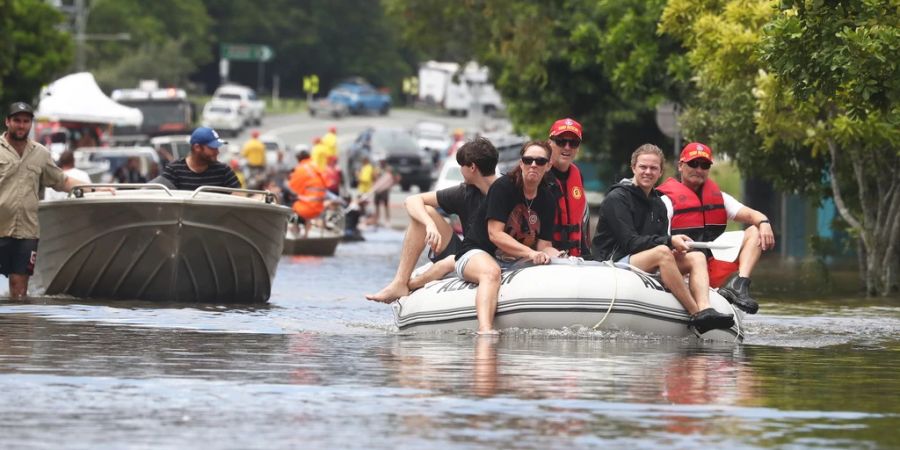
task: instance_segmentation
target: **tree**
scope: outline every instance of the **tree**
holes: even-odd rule
[[[159,0],[148,2],[133,0],[96,0],[91,2],[88,20],[88,33],[104,35],[126,33],[131,37],[126,41],[89,41],[87,49],[87,67],[96,73],[98,83],[105,88],[135,87],[139,79],[155,79],[166,85],[183,85],[191,73],[204,64],[213,60],[211,27],[212,23],[202,0]]]
[[[72,56],[72,43],[68,34],[57,29],[65,17],[43,0],[0,0],[0,11],[5,11],[0,17],[0,27],[3,31],[3,40],[0,44],[0,103],[3,107],[15,101],[35,102],[41,87],[58,77],[71,62]]]
[[[900,5],[897,1],[859,0],[828,2],[809,0],[783,1],[780,13],[765,30],[765,39],[760,52],[767,73],[760,80],[758,130],[766,136],[767,147],[782,144],[805,147],[826,161],[829,185],[839,213],[859,236],[864,252],[866,293],[888,295],[900,290]],[[855,201],[844,194],[855,194]]]
[[[624,173],[630,153],[643,142],[666,142],[655,124],[655,105],[665,98],[680,98],[684,93],[683,64],[679,63],[681,49],[673,38],[657,36],[657,23],[665,4],[664,0],[558,0],[550,2],[536,2],[525,0],[469,0],[461,2],[441,2],[437,0],[385,0],[388,12],[401,19],[405,39],[421,53],[457,58],[458,63],[472,58],[490,67],[493,80],[508,107],[509,116],[517,128],[533,136],[545,136],[549,125],[557,117],[571,116],[585,124],[585,145],[596,155],[612,157],[608,178]]]
[[[218,42],[260,44],[272,46],[276,56],[267,66],[268,73],[277,73],[283,81],[281,93],[300,93],[302,76],[315,73],[319,76],[321,88],[325,90],[338,81],[351,76],[362,76],[375,85],[399,88],[401,80],[412,71],[412,57],[400,40],[396,25],[385,14],[381,3],[369,0],[276,0],[265,2],[245,0],[206,1],[209,13],[216,24],[212,31]],[[236,63],[231,65],[231,79],[247,83],[257,79],[257,63]],[[204,75],[212,83],[215,79],[216,67],[207,66]]]
[[[898,82],[897,63],[900,59],[897,6],[878,1],[854,0],[841,2],[753,0],[705,1],[669,0],[659,29],[678,38],[688,48],[688,61],[694,74],[696,93],[688,102],[684,123],[687,135],[707,141],[735,157],[744,173],[763,177],[782,189],[803,193],[813,198],[833,196],[842,218],[851,226],[862,242],[866,292],[886,294],[897,290],[897,277],[900,261],[900,180],[898,176]]]

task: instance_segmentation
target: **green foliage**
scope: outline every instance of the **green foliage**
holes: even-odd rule
[[[550,123],[557,118],[569,116],[578,119],[585,127],[585,143],[594,155],[584,155],[598,160],[610,156],[607,177],[615,178],[626,173],[628,156],[638,145],[648,142],[668,145],[655,124],[655,105],[664,98],[679,99],[683,96],[687,74],[679,46],[672,38],[657,36],[657,23],[665,4],[665,0],[559,0],[548,2],[521,0],[467,0],[459,2],[442,2],[435,0],[384,0],[390,14],[401,20],[404,38],[421,53],[451,58],[459,62],[474,59],[489,66],[496,86],[507,104],[510,117],[518,129],[532,136],[545,136]]]
[[[273,48],[275,57],[267,71],[279,74],[283,82],[282,93],[299,93],[301,76],[312,74],[319,75],[322,90],[326,91],[336,82],[349,76],[362,76],[377,86],[388,86],[399,92],[401,79],[414,72],[413,57],[401,44],[394,19],[385,16],[383,7],[379,2],[368,0],[278,0],[263,2],[244,0],[206,1],[209,12],[216,24],[212,31],[219,42],[265,44]],[[232,63],[232,79],[251,84],[256,79],[257,63]]]
[[[57,29],[63,20],[63,16],[46,2],[39,0],[0,0],[0,28],[4,37],[0,44],[0,103],[3,107],[15,101],[27,101],[34,104],[41,87],[55,78],[70,64],[72,53],[72,43],[69,35]]]
[[[197,68],[213,59],[211,51],[212,39],[210,33],[211,21],[201,0],[157,0],[149,3],[137,0],[96,0],[91,3],[87,29],[88,34],[101,35],[130,34],[128,41],[90,40],[86,43],[87,68],[93,72],[101,86],[107,89],[136,86],[139,79],[156,79],[163,84],[182,85]]]

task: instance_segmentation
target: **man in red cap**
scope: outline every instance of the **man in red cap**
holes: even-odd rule
[[[555,121],[549,130],[549,141],[552,151],[552,164],[551,171],[559,190],[557,194],[559,198],[553,235],[553,247],[574,256],[588,257],[590,253],[590,245],[588,241],[588,233],[584,231],[589,228],[584,183],[579,169],[573,162],[578,153],[582,139],[582,125],[569,117]]]
[[[744,232],[744,238],[737,262],[727,262],[714,259],[707,253],[711,287],[722,286],[718,293],[746,312],[752,314],[757,312],[758,304],[749,294],[750,276],[763,251],[773,248],[775,243],[772,227],[766,215],[744,205],[728,194],[721,192],[716,183],[708,178],[713,159],[712,150],[705,144],[694,142],[686,145],[682,150],[678,165],[680,181],[670,178],[657,188],[665,195],[662,199],[666,207],[672,234],[685,234],[695,241],[712,241],[724,232],[729,219],[749,226]],[[730,278],[722,287],[723,281],[735,271],[738,276]]]

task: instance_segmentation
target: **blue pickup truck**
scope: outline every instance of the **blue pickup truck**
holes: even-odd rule
[[[350,114],[354,114],[375,113],[383,115],[387,115],[391,106],[391,99],[389,95],[380,92],[370,85],[358,83],[343,83],[334,87],[329,93],[327,98],[328,102],[334,105],[345,105]]]

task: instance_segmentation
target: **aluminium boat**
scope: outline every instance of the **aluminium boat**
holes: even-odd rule
[[[119,185],[91,185],[75,188],[70,196],[63,199],[41,201],[39,209],[41,236],[33,286],[42,294],[53,295],[62,294],[81,298],[149,300],[153,301],[204,303],[262,303],[268,300],[276,270],[282,251],[290,209],[276,204],[269,192],[203,186],[194,191],[171,190],[160,184],[123,184]],[[86,192],[92,187],[114,187],[116,192]]]

